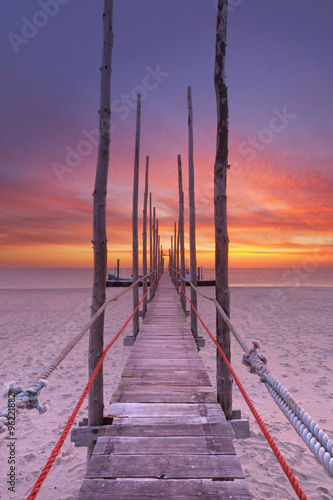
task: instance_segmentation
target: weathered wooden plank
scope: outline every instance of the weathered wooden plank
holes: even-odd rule
[[[94,455],[107,455],[111,454],[124,455],[158,455],[169,454],[192,455],[235,455],[235,451],[231,437],[221,436],[169,436],[165,437],[155,436],[148,437],[136,436],[131,437],[127,436],[101,436],[98,441],[94,449]]]
[[[152,370],[157,370],[165,368],[184,369],[204,370],[205,368],[203,364],[200,360],[182,360],[169,358],[157,359],[132,359],[127,362],[125,368],[148,368]]]
[[[213,403],[217,402],[215,394],[212,392],[194,392],[196,391],[188,392],[155,392],[151,393],[143,392],[132,392],[116,390],[113,394],[111,402],[144,403]]]
[[[81,427],[77,427],[72,429],[71,434],[71,441],[75,443],[75,447],[94,446],[97,442],[98,437],[105,435],[107,426],[83,426]]]
[[[186,392],[195,391],[196,389],[200,392],[208,386],[197,386],[196,384],[190,385],[175,385],[170,384],[170,385],[159,383],[153,384],[155,383],[147,383],[142,379],[135,379],[134,384],[126,383],[126,378],[121,379],[118,389],[122,392],[139,392],[154,393],[161,392],[159,393],[182,392]]]
[[[187,423],[186,425],[178,424],[142,425],[138,426],[118,425],[114,424],[106,427],[105,435],[110,436],[141,436],[143,437],[156,436],[223,436],[234,437],[234,433],[231,425],[226,421],[216,423],[205,423],[197,424]]]
[[[195,480],[191,479],[183,480],[182,479],[158,481],[154,480],[138,480],[136,479],[119,481],[107,479],[86,479],[83,483],[77,500],[102,500],[134,499],[145,500],[150,498],[154,499],[162,497],[166,499],[178,500],[199,499],[197,498],[220,500],[251,500],[251,496],[247,484],[242,481],[225,481]]]
[[[219,404],[186,404],[178,403],[180,404],[157,403],[111,403],[109,409],[109,413],[120,417],[139,417],[150,416],[148,417],[161,416],[209,416],[221,413],[221,408]]]
[[[132,347],[132,357],[135,353],[137,357],[141,357],[144,359],[170,358],[177,359],[197,359],[197,355],[192,349],[191,352],[178,349],[168,349],[160,350],[150,349],[148,351],[142,347]]]
[[[86,476],[88,478],[140,478],[173,479],[180,478],[184,479],[203,478],[243,479],[244,475],[237,457],[233,455],[160,455],[145,456],[141,455],[97,455],[93,454],[89,464]]]
[[[144,386],[151,387],[162,386],[162,383],[165,387],[169,386],[182,387],[212,387],[210,381],[206,379],[202,380],[197,378],[189,378],[185,380],[180,378],[175,378],[171,380],[165,380],[165,378],[156,376],[154,380],[150,379],[138,378],[122,378],[119,385],[119,389],[134,390],[129,388],[133,387],[132,386],[136,387],[136,391],[138,386]]]
[[[175,425],[173,424],[182,425],[187,425],[189,421],[193,424],[216,423],[222,423],[226,421],[223,413],[213,415],[208,417],[200,416],[179,416],[171,417],[173,416],[150,417],[114,417],[114,423],[118,425],[130,425],[134,426],[143,425],[157,425],[166,424]]]
[[[150,369],[142,369],[140,368],[136,369],[132,369],[125,367],[121,376],[125,378],[159,378],[176,379],[179,377],[189,379],[196,379],[204,380],[209,379],[207,372],[203,370],[178,369],[173,367],[168,369],[167,368],[163,369],[160,368],[158,371]]]
[[[156,357],[158,357],[158,353],[162,350],[170,350],[175,351],[180,349],[195,353],[198,351],[195,344],[184,341],[181,341],[169,343],[162,341],[150,342],[143,342],[139,343],[133,348],[134,352],[140,349],[143,350],[147,350],[147,349],[158,352]]]

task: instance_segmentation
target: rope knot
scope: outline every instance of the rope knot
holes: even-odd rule
[[[262,377],[263,373],[267,371],[264,367],[268,362],[268,358],[264,355],[259,355],[257,351],[260,347],[260,343],[257,341],[253,341],[253,348],[248,351],[243,357],[242,361],[244,365],[248,367],[250,373],[256,373]]]
[[[15,382],[11,382],[4,386],[3,397],[8,398],[9,400],[9,396],[13,396],[15,399],[15,414],[18,414],[20,410],[25,408],[30,410],[35,408],[41,414],[47,411],[49,405],[41,405],[38,399],[40,392],[42,388],[47,386],[47,380],[41,379],[36,387],[31,386],[26,389],[20,386],[15,386]],[[0,433],[5,432],[9,424],[8,418],[9,412],[9,405],[0,413]]]

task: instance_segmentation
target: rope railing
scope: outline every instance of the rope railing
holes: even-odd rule
[[[48,410],[48,405],[41,405],[38,399],[41,389],[47,385],[47,379],[61,363],[72,350],[81,340],[90,328],[105,310],[110,303],[118,300],[123,295],[129,291],[141,281],[152,275],[157,274],[157,269],[135,281],[132,285],[122,292],[104,302],[104,303],[92,317],[88,323],[83,328],[67,345],[55,358],[52,362],[27,389],[20,386],[15,386],[14,382],[9,383],[5,388],[3,394],[5,398],[10,392],[15,398],[15,414],[17,414],[23,409],[37,409],[40,415]],[[12,413],[7,405],[2,411],[0,415],[0,433],[7,431],[9,423],[8,416]]]
[[[158,274],[137,306],[121,328],[104,350],[99,361],[96,366],[93,373],[86,386],[81,396],[60,437],[52,451],[50,456],[36,481],[30,494],[26,500],[34,500],[36,497],[43,483],[51,469],[62,446],[70,430],[74,423],[76,417],[89,391],[108,352],[111,347],[119,337],[131,320],[150,290],[158,279],[159,275]]]
[[[288,419],[296,431],[303,440],[310,450],[331,475],[333,475],[333,441],[329,437],[316,423],[275,377],[270,374],[266,366],[267,361],[266,357],[258,354],[257,350],[260,346],[259,342],[253,342],[253,348],[249,349],[216,299],[208,296],[199,291],[189,280],[185,280],[182,276],[183,280],[187,282],[205,299],[212,301],[237,341],[245,353],[243,357],[243,363],[248,366],[251,373],[256,373],[264,384],[275,402],[283,413]],[[174,273],[179,274],[176,270],[172,269]]]
[[[184,295],[204,328],[216,346],[237,385],[243,397],[248,405],[260,428],[288,479],[295,492],[300,500],[308,500],[306,495],[299,484],[295,476],[287,462],[283,456],[266,426],[246,392],[221,347],[200,316],[189,298],[185,293],[179,281],[181,291]]]

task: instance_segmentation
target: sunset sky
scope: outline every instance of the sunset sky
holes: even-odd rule
[[[228,215],[230,246],[230,266],[235,267],[333,267],[332,207],[333,111],[332,85],[333,1],[327,0],[230,0],[226,73],[229,92],[230,128],[229,142]],[[3,6],[0,22],[1,38],[1,172],[0,267],[92,267],[92,193],[96,168],[100,65],[102,41],[103,0],[16,0]],[[163,247],[168,250],[174,222],[178,216],[177,153],[182,155],[186,207],[188,203],[187,86],[192,85],[194,124],[194,154],[198,266],[214,266],[213,171],[216,136],[216,104],[213,77],[215,48],[216,0],[114,0],[114,41],[112,75],[112,129],[107,211],[109,268],[113,269],[118,257],[123,267],[131,265],[131,230],[136,92],[142,92],[142,112],[139,209],[142,214],[145,156],[150,155],[150,187],[159,220]],[[188,212],[186,208],[186,241],[188,247]]]

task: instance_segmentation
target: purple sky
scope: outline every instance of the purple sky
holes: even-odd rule
[[[226,71],[229,90],[230,129],[229,215],[232,264],[257,265],[256,254],[267,253],[267,265],[277,262],[288,263],[287,256],[296,255],[299,263],[324,247],[331,257],[320,264],[332,262],[332,144],[333,107],[332,90],[333,4],[331,0],[232,0],[230,4]],[[92,266],[91,233],[91,204],[96,162],[95,136],[87,143],[87,137],[98,125],[102,0],[16,0],[6,4],[0,20],[2,69],[0,80],[1,102],[1,189],[0,266],[62,265]],[[182,153],[185,187],[187,183],[187,86],[192,85],[194,124],[198,250],[207,263],[214,247],[212,180],[216,134],[215,93],[213,83],[216,13],[215,2],[210,0],[114,0],[114,40],[112,81],[113,123],[108,199],[110,267],[121,253],[130,258],[131,250],[130,228],[135,126],[135,92],[142,91],[142,130],[140,176],[141,204],[145,155],[151,156],[150,186],[160,219],[163,246],[167,248],[174,221],[177,217],[177,154]]]

